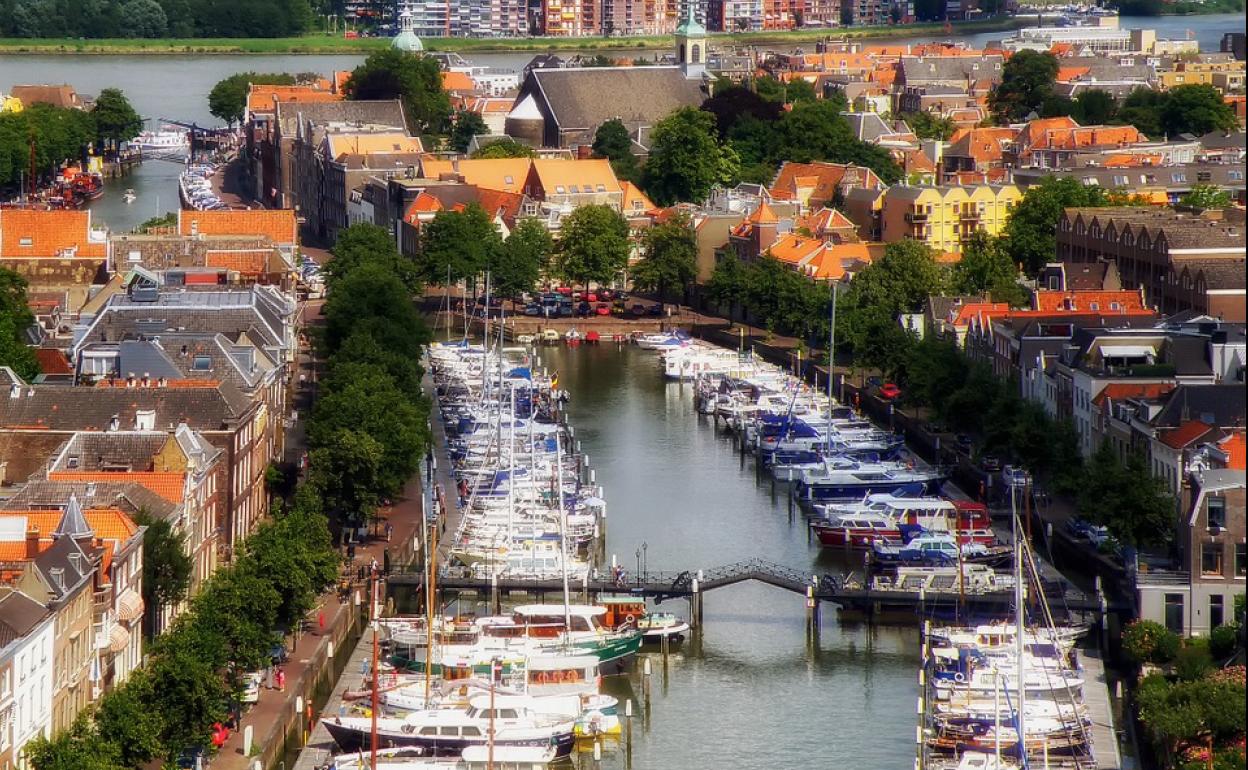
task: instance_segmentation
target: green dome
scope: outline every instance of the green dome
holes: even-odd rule
[[[405,29],[392,39],[391,46],[395,49],[408,52],[419,52],[423,51],[423,44],[411,29]]]
[[[677,28],[675,32],[676,35],[685,37],[706,35],[706,28],[695,19],[691,4],[686,17]]]

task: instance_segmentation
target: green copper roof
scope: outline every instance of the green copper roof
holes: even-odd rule
[[[688,37],[697,35],[706,36],[706,30],[704,26],[695,19],[693,12],[692,1],[688,6],[688,11],[686,17],[677,28],[675,32],[676,35]]]

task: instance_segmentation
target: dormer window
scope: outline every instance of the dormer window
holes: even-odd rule
[[[567,192],[566,191],[565,187],[561,185],[557,185],[555,189],[557,194],[564,194]]]
[[[193,360],[192,367],[193,371],[211,371],[212,367],[212,360],[210,356],[206,355],[196,355]]]
[[[25,247],[33,247],[33,237],[21,237],[19,240],[19,245]]]

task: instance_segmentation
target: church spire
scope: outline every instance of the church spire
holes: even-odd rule
[[[706,29],[695,17],[694,4],[695,0],[686,0],[686,15],[675,31],[677,50],[677,60],[686,77],[690,79],[700,79],[706,74]]]
[[[92,528],[87,521],[75,494],[71,494],[63,515],[53,534],[54,538],[68,536],[75,539],[86,538],[93,538],[95,534]]]

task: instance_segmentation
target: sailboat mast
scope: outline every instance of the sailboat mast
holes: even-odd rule
[[[562,473],[560,440],[561,432],[558,428],[555,432],[556,440],[556,483],[555,487],[556,491],[560,541],[560,566],[562,582],[565,622],[565,639],[571,630],[570,613],[570,595],[567,568],[568,554],[566,544],[566,522],[562,488]]]
[[[425,704],[427,709],[430,705],[433,656],[434,622],[434,613],[436,598],[436,564],[438,527],[435,525],[432,531],[431,543],[428,558],[429,576],[426,584],[427,588],[426,605],[426,641],[425,672]]]
[[[371,767],[375,768],[377,764],[377,756],[379,744],[378,727],[379,695],[379,633],[377,587],[377,571],[375,565],[370,571],[370,613],[372,620],[372,633],[371,672],[373,681],[371,691],[371,726],[370,730],[371,762]]]
[[[1025,671],[1024,667],[1025,593],[1023,570],[1023,543],[1021,539],[1023,533],[1019,527],[1016,508],[1015,485],[1011,484],[1011,511],[1014,533],[1015,589],[1015,643],[1017,690],[1017,712],[1016,721],[1021,763],[1024,768],[1029,766],[1027,752],[1025,720]]]
[[[829,340],[828,363],[827,394],[828,402],[827,435],[828,453],[831,453],[832,430],[833,424],[834,370],[835,366],[834,361],[836,313],[838,282],[834,280],[831,282],[832,290]]]

